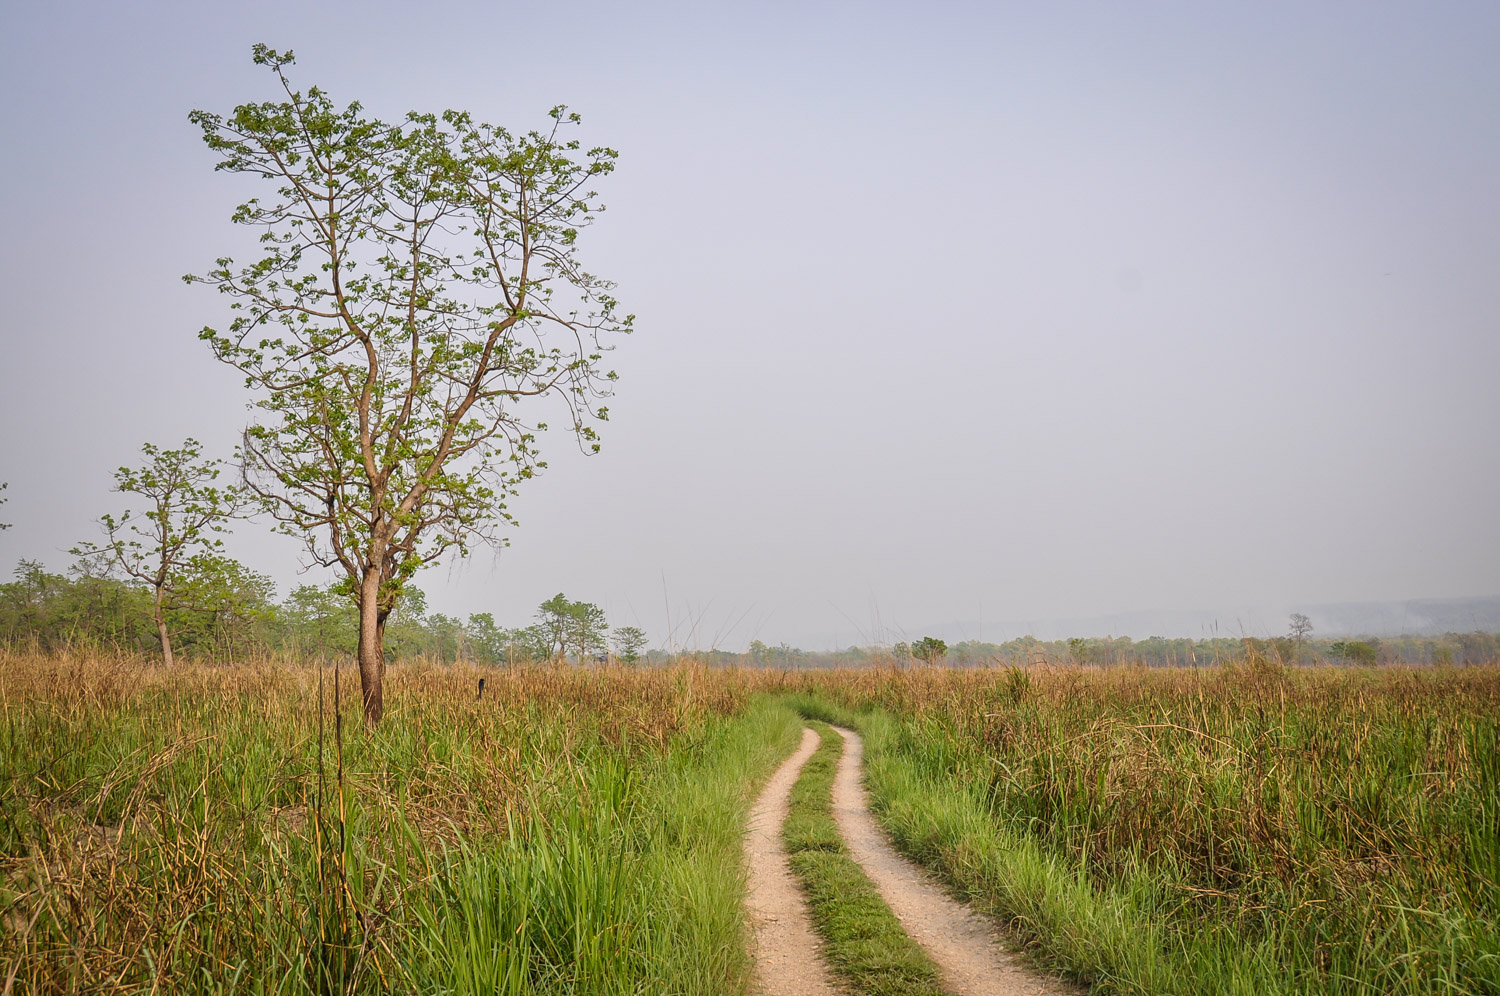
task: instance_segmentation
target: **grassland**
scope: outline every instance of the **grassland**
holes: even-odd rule
[[[873,804],[899,845],[1010,924],[1042,961],[1094,984],[1098,992],[1183,993],[1500,993],[1500,669],[1285,669],[1263,662],[1203,670],[1100,670],[844,672],[809,681],[829,703],[804,710],[862,726]]]
[[[169,672],[141,660],[0,652],[0,990],[15,993],[674,993],[740,993],[747,983],[739,835],[753,789],[795,745],[803,715],[857,725],[864,734],[872,802],[898,844],[1008,923],[1039,960],[1109,993],[1500,993],[1500,667],[1284,669],[1263,662],[1197,670],[1060,668],[1023,670],[873,669],[820,672],[710,670],[691,664],[640,670],[399,665],[391,670],[388,719],[373,732],[356,723],[350,676],[304,664],[193,665]]]
[[[391,671],[393,713],[375,732],[337,718],[333,671],[268,665],[167,671],[126,661],[0,656],[5,743],[0,775],[1,989],[22,993],[173,992],[704,993],[742,990],[748,967],[740,934],[740,831],[748,790],[790,749],[801,729],[794,712],[748,701],[747,682],[689,666],[645,672],[404,667]],[[475,697],[479,674],[488,678],[484,699]],[[357,715],[344,687],[338,705]]]

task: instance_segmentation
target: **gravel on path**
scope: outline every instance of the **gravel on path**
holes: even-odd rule
[[[1083,991],[1026,967],[1017,956],[1006,949],[995,926],[952,898],[926,870],[897,853],[870,813],[862,783],[863,743],[855,732],[836,728],[846,742],[833,787],[833,814],[850,853],[873,882],[910,937],[920,943],[940,969],[945,987],[957,996],[1062,996]]]
[[[755,959],[756,991],[764,996],[835,996],[839,991],[834,987],[821,951],[821,942],[811,923],[800,888],[791,873],[781,836],[782,827],[788,813],[790,793],[804,764],[817,749],[821,740],[813,730],[805,728],[799,749],[773,774],[752,810],[745,841],[745,855],[749,874],[746,904],[752,931],[752,950]]]

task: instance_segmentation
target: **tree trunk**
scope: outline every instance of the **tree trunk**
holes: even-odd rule
[[[156,589],[154,604],[154,617],[157,628],[165,665],[168,669],[173,667],[174,661],[170,637],[165,621],[163,603],[163,594],[161,589]]]
[[[366,722],[373,725],[379,722],[383,713],[383,679],[385,666],[383,635],[386,614],[380,610],[379,601],[380,580],[378,572],[370,571],[361,582],[358,654],[362,698]]]

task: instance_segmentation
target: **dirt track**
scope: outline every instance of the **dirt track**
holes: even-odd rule
[[[838,729],[846,744],[833,787],[833,814],[851,855],[874,883],[907,932],[939,966],[945,987],[957,996],[1060,996],[1080,991],[1029,969],[1004,947],[993,926],[950,897],[925,870],[896,853],[870,814],[861,782],[863,747],[861,738],[851,731]]]
[[[752,949],[756,964],[756,989],[764,996],[837,996],[839,991],[833,985],[820,950],[821,943],[810,922],[800,889],[791,873],[781,839],[781,829],[788,812],[790,792],[802,768],[819,746],[819,737],[812,729],[805,729],[799,749],[773,775],[751,812],[745,843],[745,852],[749,875],[747,905],[752,931]]]

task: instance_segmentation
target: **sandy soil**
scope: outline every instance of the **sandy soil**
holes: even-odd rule
[[[810,921],[799,886],[792,875],[781,839],[781,829],[788,812],[790,792],[803,766],[820,745],[817,733],[806,728],[799,748],[773,775],[751,812],[744,848],[749,872],[747,907],[752,930],[752,949],[756,963],[756,991],[766,996],[833,996],[837,994],[820,950],[820,941]]]
[[[941,971],[945,987],[957,996],[1060,996],[1082,991],[1026,968],[1017,956],[1006,950],[995,927],[950,897],[933,877],[895,851],[869,811],[861,781],[863,746],[858,734],[840,729],[846,743],[833,788],[833,813],[850,852],[876,886],[909,935],[925,949]]]

